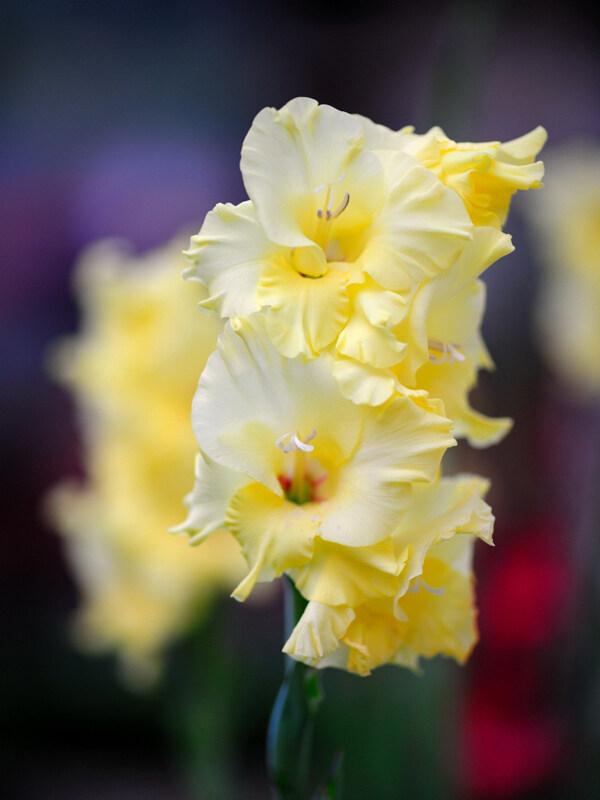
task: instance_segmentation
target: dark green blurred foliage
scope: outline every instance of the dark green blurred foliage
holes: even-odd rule
[[[366,679],[335,670],[327,670],[323,680],[327,699],[317,721],[314,753],[319,756],[329,757],[333,748],[344,752],[344,800],[374,797],[383,800],[404,797],[443,800],[454,797],[452,768],[454,760],[453,747],[453,717],[459,701],[458,669],[449,663],[439,660],[426,664],[422,675],[417,676],[402,668],[382,667]]]

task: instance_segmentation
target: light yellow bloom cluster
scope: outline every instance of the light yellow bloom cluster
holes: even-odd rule
[[[546,188],[528,210],[540,262],[543,268],[537,312],[538,348],[553,370],[571,387],[584,396],[597,397],[600,393],[600,145],[590,143],[570,143],[554,150],[549,156],[551,175]]]
[[[474,538],[491,539],[493,517],[483,498],[486,482],[473,476],[439,478],[441,457],[459,434],[480,447],[498,440],[509,427],[509,420],[491,420],[471,409],[466,399],[479,367],[492,365],[478,331],[486,297],[479,275],[513,247],[500,228],[515,189],[540,186],[541,164],[532,162],[545,137],[540,129],[512,143],[456,144],[436,128],[421,138],[408,129],[397,132],[300,97],[281,108],[260,111],[243,143],[241,169],[250,200],[237,206],[217,204],[187,251],[187,277],[207,285],[209,297],[202,305],[229,320],[202,375],[193,404],[192,421],[199,447],[195,488],[188,497],[189,517],[179,528],[199,543],[224,524],[240,542],[250,570],[233,595],[244,600],[257,582],[288,574],[309,604],[284,648],[289,655],[317,666],[337,665],[364,675],[384,662],[417,666],[419,657],[444,653],[463,661],[476,639],[470,558]]]
[[[142,257],[132,257],[117,242],[103,242],[87,250],[76,269],[77,288],[83,314],[83,332],[78,336],[60,344],[54,355],[55,372],[74,393],[81,416],[85,447],[87,480],[84,486],[64,484],[54,491],[51,501],[52,514],[64,537],[72,567],[85,599],[76,617],[76,632],[82,645],[95,650],[117,650],[128,676],[139,681],[156,675],[163,647],[183,631],[202,611],[217,590],[231,588],[243,573],[244,563],[237,542],[224,529],[191,555],[184,541],[169,536],[166,529],[181,517],[181,493],[191,484],[190,473],[197,447],[189,427],[189,407],[198,376],[215,344],[222,323],[197,312],[193,306],[206,295],[200,287],[195,291],[181,281],[181,243],[176,242]]]

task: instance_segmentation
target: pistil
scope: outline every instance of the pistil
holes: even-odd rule
[[[309,501],[311,497],[311,486],[307,478],[306,454],[314,450],[314,446],[307,443],[317,435],[314,429],[303,441],[295,431],[284,434],[276,440],[276,446],[285,453],[294,453],[294,458],[292,474],[288,486],[284,491],[288,499],[298,504],[303,504]]]

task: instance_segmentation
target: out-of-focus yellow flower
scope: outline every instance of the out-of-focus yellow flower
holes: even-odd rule
[[[243,601],[258,581],[265,581],[302,567],[304,578],[296,577],[299,588],[314,580],[345,603],[354,603],[356,585],[370,586],[370,574],[382,559],[395,571],[398,563],[386,542],[411,502],[414,483],[434,481],[443,452],[455,443],[450,433],[451,421],[417,405],[409,398],[395,397],[383,407],[359,406],[343,398],[331,373],[332,358],[326,354],[312,361],[283,358],[267,336],[265,316],[259,313],[227,325],[201,377],[194,400],[192,418],[201,453],[197,460],[195,488],[188,498],[189,517],[177,530],[194,535],[192,541],[202,541],[223,524],[237,537],[251,569],[233,595]],[[322,571],[323,555],[328,553],[342,565],[329,582]],[[345,568],[356,577],[338,581]],[[362,560],[372,547],[374,563]]]
[[[307,582],[302,567],[291,573],[309,603],[284,648],[289,655],[317,667],[336,666],[365,675],[378,666],[391,663],[417,668],[420,658],[443,654],[464,662],[477,639],[471,557],[474,540],[479,537],[491,544],[493,517],[482,497],[488,487],[485,480],[469,476],[459,476],[452,478],[443,478],[431,485],[415,485],[412,503],[389,538],[377,547],[365,547],[356,557],[362,561],[363,569],[350,573],[340,559],[327,558],[331,585],[355,582],[355,595],[345,592],[352,602],[341,602],[343,594],[327,592],[323,581]]]
[[[368,146],[374,148],[395,149],[409,154],[439,177],[442,182],[454,190],[462,199],[474,224],[489,226],[501,229],[506,220],[512,195],[518,190],[541,188],[544,171],[543,162],[534,160],[546,142],[547,136],[545,129],[540,126],[519,138],[503,143],[496,141],[476,143],[466,142],[456,142],[448,137],[440,127],[434,127],[424,134],[415,134],[413,128],[409,126],[395,132],[359,116],[364,126]]]
[[[538,348],[549,364],[565,382],[583,395],[596,396],[600,393],[600,145],[572,143],[556,149],[549,156],[549,178],[544,191],[527,210],[536,239],[537,249],[542,267],[540,296],[537,307]]]
[[[83,424],[87,480],[84,486],[66,485],[56,488],[50,503],[84,598],[76,622],[77,639],[89,649],[117,650],[129,675],[140,680],[156,674],[164,646],[195,620],[217,590],[233,586],[243,572],[243,558],[232,535],[222,530],[198,550],[190,552],[183,541],[169,535],[166,529],[181,517],[181,496],[190,483],[190,471],[197,449],[189,421],[191,400],[198,375],[215,346],[221,324],[212,316],[200,313],[194,306],[206,293],[181,281],[182,260],[179,241],[139,258],[128,255],[118,243],[104,242],[87,250],[75,272],[83,316],[83,333],[61,344],[54,355],[55,371],[74,394]]]
[[[216,307],[223,317],[243,316],[265,308],[267,332],[283,356],[312,358],[331,345],[344,355],[358,357],[362,352],[378,366],[389,366],[399,360],[403,349],[386,328],[400,319],[406,305],[402,295],[426,277],[434,276],[450,266],[471,238],[472,225],[462,201],[430,171],[402,151],[374,151],[367,148],[360,119],[306,98],[296,98],[279,110],[266,108],[257,115],[242,148],[241,169],[250,200],[236,206],[219,204],[208,216],[186,255],[191,265],[186,275],[208,285],[208,307]]]

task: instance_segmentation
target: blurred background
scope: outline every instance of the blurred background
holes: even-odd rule
[[[268,797],[263,758],[266,723],[282,674],[280,596],[242,608],[225,597],[168,656],[162,681],[154,689],[134,692],[121,682],[112,656],[92,657],[77,652],[69,637],[69,619],[79,600],[59,539],[42,515],[41,499],[59,479],[82,474],[83,460],[72,400],[46,373],[48,342],[78,329],[78,314],[70,274],[80,249],[101,237],[126,237],[140,253],[199,223],[215,202],[245,199],[238,165],[241,143],[257,111],[303,94],[394,127],[413,124],[419,133],[438,123],[454,140],[507,140],[542,124],[549,130],[548,152],[581,140],[600,148],[599,25],[583,3],[463,2],[314,2],[143,0],[2,0],[0,38],[0,155],[1,382],[3,556],[0,560],[2,796],[19,800],[249,798]],[[524,214],[533,192],[515,198],[506,227],[517,251],[491,268],[484,334],[498,371],[482,375],[473,406],[489,414],[514,417],[515,429],[503,443],[487,452],[459,448],[456,466],[492,477],[491,503],[497,519],[495,550],[476,553],[481,640],[466,670],[436,659],[419,676],[385,667],[367,680],[328,671],[324,678],[328,701],[317,731],[318,742],[335,742],[345,750],[347,798],[591,798],[600,796],[600,566],[599,551],[600,393],[575,388],[543,356],[550,339],[536,334],[534,309],[544,281],[544,249]]]

